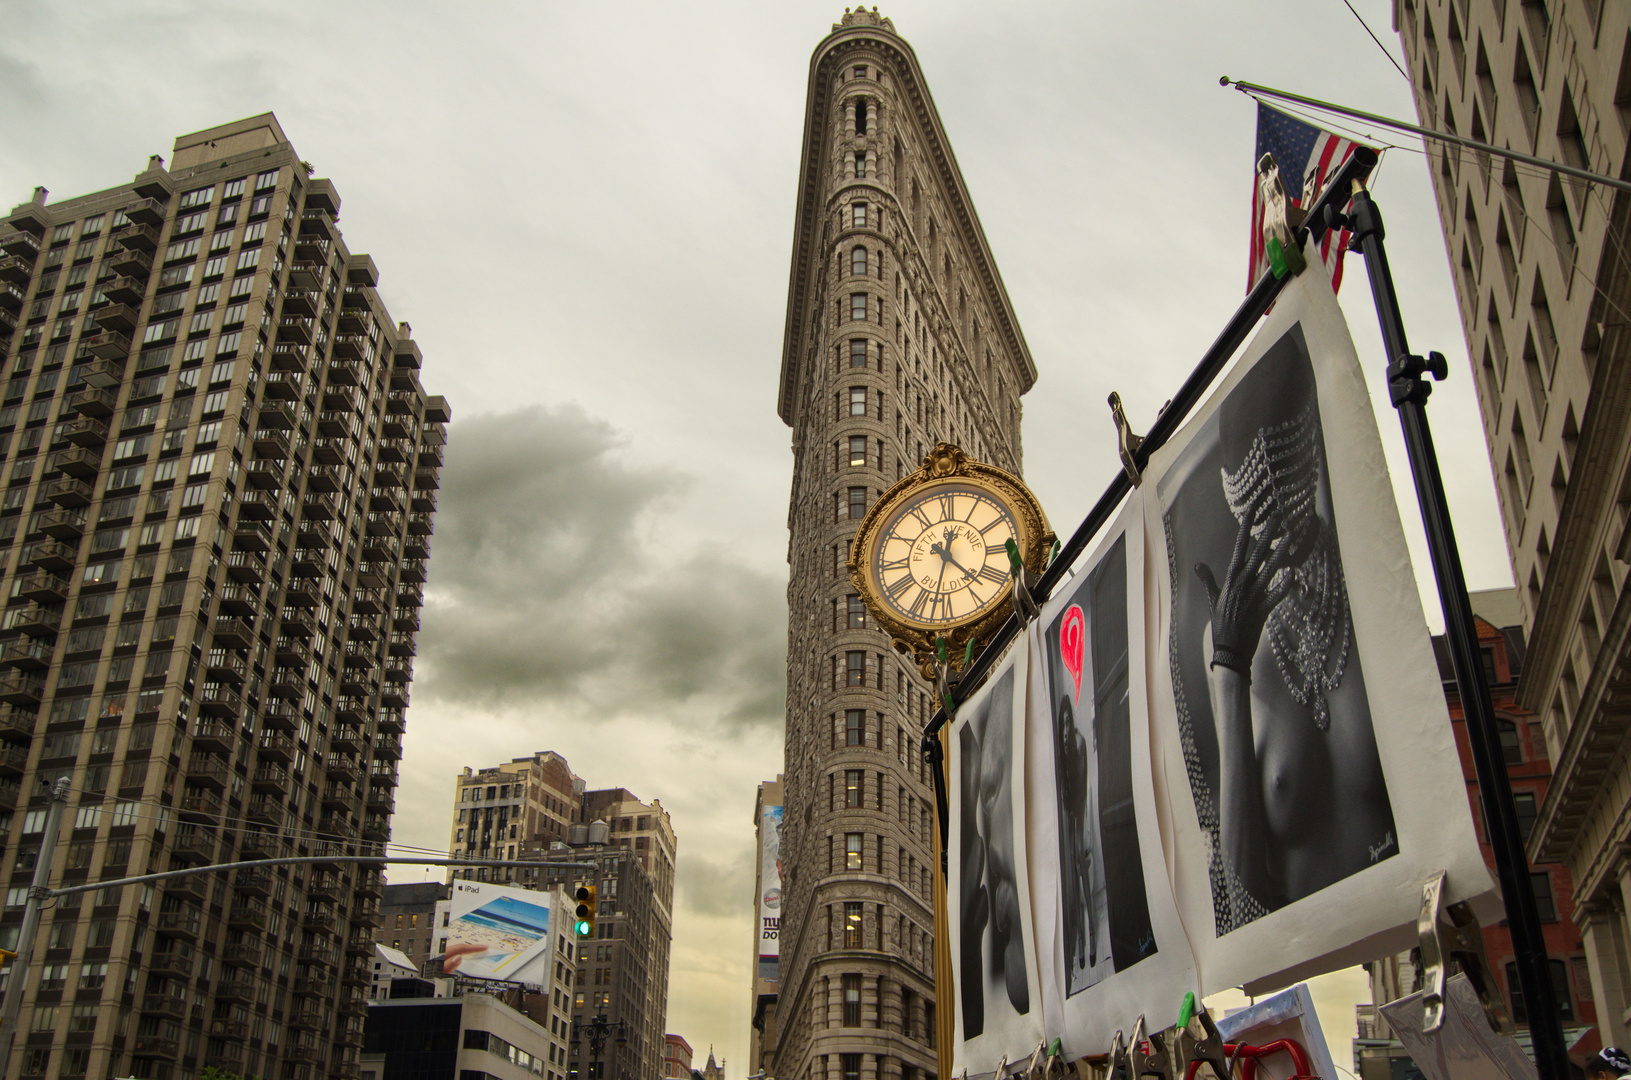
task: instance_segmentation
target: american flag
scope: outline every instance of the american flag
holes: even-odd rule
[[[1264,153],[1273,153],[1290,204],[1307,209],[1313,203],[1329,179],[1352,154],[1356,143],[1316,127],[1259,102],[1257,124],[1256,153],[1253,158],[1251,231],[1248,291],[1269,268],[1269,257],[1262,232],[1263,208],[1255,167]],[[1331,278],[1334,291],[1340,287],[1343,269],[1343,256],[1351,237],[1351,230],[1341,230],[1337,235],[1327,230],[1320,243],[1320,252]]]

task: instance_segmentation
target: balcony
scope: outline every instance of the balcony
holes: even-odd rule
[[[432,515],[425,513],[409,513],[408,518],[408,535],[413,536],[429,536],[434,532]]]
[[[238,688],[207,682],[198,693],[198,701],[199,711],[206,715],[231,718],[235,722],[242,717],[243,705]]]
[[[365,820],[365,828],[368,818],[383,821],[389,817],[394,811],[394,794],[389,788],[370,786],[368,795],[365,802],[365,809],[368,816]]]
[[[124,213],[132,222],[154,226],[161,226],[165,220],[167,203],[154,198],[147,198],[138,201],[125,209]]]
[[[255,791],[276,795],[279,799],[286,798],[291,789],[289,773],[282,766],[261,762],[251,776],[251,786]]]
[[[378,786],[393,787],[399,782],[394,759],[390,760],[376,761],[371,766],[368,777],[370,785]]]
[[[312,873],[308,883],[307,898],[333,902],[339,900],[345,891],[344,881],[337,875],[331,872]]]
[[[363,406],[363,396],[352,386],[335,384],[334,378],[335,368],[341,366],[341,362],[331,362],[329,384],[325,387],[322,398],[322,407],[324,411],[341,411],[360,412]]]
[[[383,558],[377,559],[369,558],[362,562],[358,568],[358,584],[368,589],[379,589],[394,585],[395,565]]]
[[[361,834],[364,839],[381,842],[388,841],[390,836],[389,817],[378,814],[369,814],[364,817],[361,828]]]
[[[283,431],[292,430],[296,424],[295,412],[290,406],[276,401],[263,401],[259,415],[259,428]]]
[[[230,908],[226,920],[229,927],[242,930],[251,930],[264,933],[268,917],[268,909],[257,901],[235,902]]]
[[[38,718],[37,713],[11,706],[0,706],[0,738],[25,744],[31,741]]]
[[[326,548],[333,542],[333,535],[332,530],[328,523],[323,521],[303,518],[299,524],[299,546],[306,548]]]
[[[326,261],[329,254],[330,242],[320,237],[307,235],[296,235],[294,253],[296,258],[304,260]]]
[[[188,1006],[186,1000],[165,994],[146,994],[142,999],[140,1011],[145,1015],[161,1017],[185,1022],[188,1017]]]
[[[233,580],[250,586],[259,587],[264,580],[265,570],[264,562],[251,552],[235,551],[229,554],[227,562],[227,574]]]
[[[0,676],[0,701],[33,708],[37,708],[44,694],[45,687],[43,677],[18,671],[14,671]]]
[[[399,514],[403,509],[402,501],[395,492],[389,489],[376,489],[370,497],[368,506],[370,511],[377,513]]]
[[[262,719],[265,727],[291,733],[297,730],[302,717],[298,706],[282,700],[267,701],[262,711]]]
[[[147,1072],[151,1080],[170,1080],[172,1073],[171,1063],[179,1055],[179,1044],[177,1039],[158,1036],[139,1035],[133,1040],[131,1052],[134,1057],[145,1058],[171,1059],[170,1063],[162,1061],[142,1071]]]
[[[152,253],[159,243],[159,230],[152,225],[134,221],[112,232],[111,240],[128,250],[138,250]]]
[[[405,730],[405,715],[403,710],[383,708],[379,711],[377,728],[381,731],[387,731],[401,735]]]
[[[368,740],[360,724],[339,723],[334,728],[330,737],[330,745],[332,749],[351,754],[359,753]]]
[[[235,581],[230,581],[219,590],[217,608],[219,613],[242,617],[252,624],[255,617],[259,614],[260,600],[258,589]],[[241,682],[243,672],[241,657],[234,667]]]
[[[87,387],[71,395],[69,399],[69,406],[83,416],[89,416],[106,421],[116,409],[117,405],[116,395],[110,390],[94,387]]]
[[[380,872],[373,870],[359,870],[354,888],[355,895],[365,898],[379,899],[382,895],[382,890],[385,884],[383,876]]]
[[[200,823],[211,824],[216,823],[225,812],[225,803],[219,794],[211,791],[201,791],[187,790],[182,796],[178,805],[178,814],[184,820]]]
[[[270,697],[281,702],[298,702],[302,697],[306,689],[304,670],[281,666],[274,669],[268,684],[267,692]]]
[[[210,1033],[217,1038],[236,1040],[236,1042],[222,1042],[204,1054],[202,1064],[207,1069],[213,1068],[219,1072],[237,1074],[242,1071],[245,1051],[241,1043],[247,1036],[248,1026],[246,1022],[223,1019],[211,1019]]]
[[[0,280],[0,307],[13,312],[19,311],[25,300],[24,289],[8,281]]]
[[[253,445],[256,456],[263,459],[287,459],[290,455],[290,443],[285,435],[273,429],[258,429],[255,434]]]
[[[124,380],[124,360],[95,360],[76,369],[89,386],[116,392]]]
[[[240,649],[249,649],[256,640],[252,624],[241,618],[221,616],[215,620],[213,643],[218,646]]]
[[[330,781],[342,781],[353,783],[359,778],[360,771],[357,759],[343,754],[331,753],[326,762],[326,772]]]
[[[165,896],[175,898],[180,901],[201,907],[206,901],[209,884],[202,874],[166,880],[162,885]]]
[[[114,278],[102,289],[103,293],[109,300],[138,307],[143,303],[147,289],[147,281],[145,275],[139,277],[134,275],[122,274]]]
[[[381,440],[378,448],[377,461],[383,464],[407,464],[414,460],[416,451],[410,440],[399,438]]]
[[[315,547],[297,547],[292,552],[289,568],[290,576],[297,579],[321,577],[324,572],[326,550]]]
[[[69,583],[59,577],[44,570],[35,570],[18,579],[13,588],[16,593],[43,604],[59,604],[65,601]]]
[[[308,669],[314,656],[308,643],[300,640],[280,638],[276,645],[277,662],[281,665]]]
[[[356,435],[360,428],[356,414],[343,410],[334,410],[319,413],[318,431],[320,435],[331,438],[342,438]]]
[[[55,650],[54,643],[43,639],[23,637],[6,642],[0,650],[0,664],[10,667],[28,670],[41,670],[49,667]]]
[[[338,393],[339,389],[353,387],[359,384],[365,365],[363,361],[343,358],[337,356],[330,361],[328,368],[328,385]],[[340,403],[329,407],[336,408],[343,407]]]
[[[281,800],[268,796],[252,796],[246,807],[245,815],[250,821],[262,824],[279,824],[284,818],[284,809]]]
[[[342,694],[364,701],[378,690],[378,683],[372,673],[372,668],[359,669],[353,668],[342,669],[339,687]]]
[[[292,342],[302,345],[310,345],[313,339],[314,319],[295,316],[284,316],[278,321],[277,338],[279,342]]]
[[[20,776],[26,771],[29,754],[28,746],[12,742],[0,743],[0,775],[15,776]]]
[[[262,552],[269,550],[273,541],[270,529],[263,522],[239,520],[236,525],[233,536],[234,549],[239,550],[248,550]]]
[[[297,997],[309,998],[316,997],[326,997],[331,990],[333,985],[329,980],[306,977],[296,977],[291,984],[291,992]]]
[[[325,944],[303,945],[299,950],[298,958],[304,962],[323,965],[331,968],[337,966],[337,955],[332,946]]]
[[[187,783],[210,787],[220,790],[224,789],[230,774],[229,767],[224,759],[208,754],[194,752],[188,761],[185,772]]]
[[[57,509],[40,514],[39,528],[46,533],[60,540],[77,540],[85,531],[86,521],[83,513],[75,509]]]
[[[191,947],[175,942],[170,950],[153,954],[150,961],[149,971],[151,975],[183,979],[190,979],[194,970],[194,955]]]
[[[367,515],[366,532],[369,537],[377,538],[375,543],[388,547],[389,540],[396,537],[401,531],[401,518],[399,514],[384,512],[371,512]]]
[[[321,800],[324,809],[332,814],[335,821],[341,820],[343,816],[337,812],[350,811],[357,798],[357,792],[353,787],[343,784],[330,783],[322,789]]]
[[[325,264],[314,260],[299,259],[291,265],[290,285],[302,289],[320,289],[325,281]]]
[[[30,233],[17,230],[0,236],[0,250],[9,255],[28,261],[30,265],[36,260],[40,249],[40,239]]]
[[[24,634],[34,637],[54,636],[60,628],[63,614],[61,608],[47,607],[37,604],[28,604],[12,624],[13,628],[21,630]]]
[[[404,558],[423,560],[428,558],[428,542],[423,536],[410,535],[403,539],[402,554]]]
[[[100,451],[107,441],[108,433],[107,425],[102,421],[93,417],[81,416],[59,424],[59,436],[76,445]]]
[[[291,611],[283,611],[279,625],[280,634],[310,639],[316,632],[316,624],[312,616],[303,612]]]
[[[60,507],[82,507],[89,504],[93,496],[93,490],[89,482],[71,477],[62,477],[47,483],[44,490],[46,497]]]
[[[261,490],[279,490],[284,484],[284,465],[279,461],[274,459],[260,458],[252,461],[246,473],[246,481],[249,488]]]
[[[235,652],[213,650],[206,669],[207,678],[213,681],[221,681],[237,686],[241,685],[247,676],[248,666],[244,658]]]
[[[131,347],[131,339],[125,334],[108,329],[99,329],[91,335],[81,335],[80,344],[82,349],[97,357],[107,359],[122,359],[129,355]]]
[[[239,506],[239,521],[270,521],[278,515],[280,501],[276,491],[252,487],[243,493]]]
[[[302,918],[302,925],[306,930],[327,935],[333,935],[337,933],[337,919],[331,912],[317,911],[306,911]]]
[[[267,399],[278,401],[297,401],[301,397],[303,380],[302,374],[298,372],[287,372],[274,370],[269,372],[264,384],[264,394]]]
[[[289,853],[287,845],[270,832],[249,831],[245,833],[240,844],[240,858],[247,860],[287,857]]]
[[[31,545],[25,550],[23,562],[46,570],[59,571],[72,569],[77,560],[77,547],[52,540],[42,540]]]
[[[373,350],[367,338],[360,334],[346,334],[342,333],[335,336],[332,354],[335,358],[361,361],[369,359]]]
[[[256,868],[246,868],[237,870],[233,879],[233,887],[240,893],[260,897],[269,896],[273,888],[273,879],[270,871]]]
[[[423,589],[421,585],[404,583],[398,587],[395,605],[399,608],[420,608],[423,603]]]
[[[350,956],[366,957],[372,956],[375,944],[370,933],[364,932],[359,933],[354,932],[345,939],[344,946],[345,952]]]
[[[313,1045],[297,1045],[286,1048],[284,1055],[286,1061],[317,1066],[321,1065],[325,1055],[323,1049]]]
[[[422,584],[426,581],[428,568],[427,560],[421,559],[404,559],[401,564],[400,573],[400,581],[405,584]]]
[[[254,968],[260,966],[262,955],[262,945],[258,942],[244,941],[224,946],[221,953],[222,962],[229,965]]]
[[[347,460],[344,448],[345,441],[339,438],[323,436],[313,440],[312,459],[314,463],[328,465],[338,465],[343,463]]]
[[[208,750],[224,755],[230,755],[236,738],[236,731],[234,727],[200,717],[194,724],[193,745]]]
[[[312,317],[316,315],[321,302],[321,294],[315,289],[291,288],[285,292],[281,313],[285,316]]]
[[[338,720],[348,723],[360,724],[366,722],[368,714],[368,703],[366,699],[346,696],[341,696],[335,702],[335,715]]]
[[[152,268],[152,258],[148,253],[137,250],[123,250],[112,255],[109,261],[116,274],[144,280],[151,276]]]
[[[295,753],[295,745],[288,735],[277,731],[263,731],[257,745],[261,761],[272,760],[286,763],[293,760]]]
[[[338,508],[334,499],[329,495],[307,491],[303,508],[303,518],[310,520],[331,521],[337,516]]]
[[[302,212],[299,232],[302,237],[310,236],[322,240],[333,241],[336,235],[332,216],[326,210],[307,208]]]
[[[20,789],[20,783],[16,780],[0,779],[0,807],[7,809],[16,809],[21,796]]]
[[[385,590],[381,588],[358,588],[353,591],[352,608],[353,613],[365,615],[379,615],[385,610],[388,600]]]
[[[207,864],[213,861],[217,850],[216,839],[210,834],[197,832],[178,834],[171,846],[172,858],[178,858],[198,863]]]
[[[379,638],[378,629],[372,617],[367,617],[354,614],[349,620],[346,627],[347,641],[370,643]]]
[[[247,975],[224,976],[217,981],[214,988],[216,998],[221,1001],[238,1002],[253,1002],[256,988],[254,979]]]
[[[26,287],[32,279],[33,259],[27,259],[14,255],[0,256],[0,281],[4,281],[20,286]]]
[[[341,973],[340,980],[342,985],[353,986],[366,985],[371,981],[367,964],[356,964],[352,963],[345,966]]]
[[[306,474],[308,496],[311,492],[334,493],[339,491],[341,477],[338,467],[321,465],[311,467]]]
[[[274,345],[271,351],[270,370],[284,372],[304,373],[308,367],[308,347],[294,342],[282,342]]]

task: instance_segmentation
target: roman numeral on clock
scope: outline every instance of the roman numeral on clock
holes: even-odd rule
[[[978,580],[999,583],[1006,582],[1009,578],[1010,574],[991,564],[986,564],[978,574]]]
[[[909,574],[905,574],[886,584],[885,588],[888,595],[891,599],[899,600],[909,588],[913,587],[915,583],[913,577]]]

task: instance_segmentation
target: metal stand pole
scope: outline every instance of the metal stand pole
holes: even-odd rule
[[[1425,408],[1430,386],[1421,376],[1429,371],[1441,380],[1447,372],[1440,356],[1427,360],[1410,354],[1385,251],[1382,218],[1367,191],[1354,193],[1351,217],[1354,247],[1364,255],[1386,350],[1391,397],[1400,418],[1446,624],[1446,635],[1465,718],[1484,808],[1487,833],[1494,855],[1539,1075],[1544,1080],[1568,1080],[1570,1072],[1543,936],[1488,687],[1485,681],[1475,625]]]
[[[32,881],[25,904],[23,921],[20,928],[16,955],[13,960],[0,1007],[0,1076],[9,1072],[10,1057],[44,901],[51,896],[49,885],[61,821],[66,808],[70,780],[65,776],[57,779],[53,786]]]

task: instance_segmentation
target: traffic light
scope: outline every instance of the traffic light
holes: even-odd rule
[[[596,916],[596,889],[594,885],[581,885],[576,889],[575,928],[576,936],[581,939],[594,937]]]

